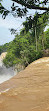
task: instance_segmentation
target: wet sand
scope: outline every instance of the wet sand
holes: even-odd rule
[[[45,58],[40,59],[30,64],[25,70],[18,73],[19,74],[15,76],[11,79],[1,84],[0,85],[0,111],[49,111],[49,57],[45,57]]]

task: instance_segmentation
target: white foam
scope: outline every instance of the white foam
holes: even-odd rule
[[[16,70],[15,72],[13,67],[7,68],[4,66],[2,60],[1,55],[0,57],[0,84],[8,80],[17,74],[17,72]]]
[[[9,88],[5,90],[0,92],[0,96],[3,92],[4,93],[10,90],[10,88]]]
[[[9,75],[0,75],[0,84],[8,80],[13,77],[13,75],[12,77],[9,73]]]

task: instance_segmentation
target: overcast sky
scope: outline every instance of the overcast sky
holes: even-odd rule
[[[6,19],[3,20],[3,19],[0,14],[0,45],[1,45],[8,42],[12,41],[14,39],[14,35],[11,35],[10,30],[9,29],[13,28],[17,29],[19,27],[21,28],[23,26],[20,27],[20,25],[23,23],[21,22],[25,19],[21,20],[20,19],[20,18],[15,19],[17,18],[15,18],[11,15],[7,16]],[[13,3],[9,0],[3,0],[3,2],[4,6],[8,8],[9,10],[10,8],[10,7],[12,4]]]
[[[20,19],[22,18],[15,18],[11,15],[7,16],[6,19],[3,20],[0,14],[0,45],[5,44],[3,43],[7,43],[13,40],[14,39],[14,35],[11,35],[10,30],[9,29],[13,28],[17,29],[17,27],[19,31],[22,27],[22,25],[20,25],[24,22],[22,21],[25,21],[25,18]],[[3,0],[3,2],[4,6],[8,8],[9,10],[10,8],[10,7],[12,4],[11,0]],[[29,14],[30,13],[34,15],[35,11],[36,10],[31,10],[33,11],[29,10]]]

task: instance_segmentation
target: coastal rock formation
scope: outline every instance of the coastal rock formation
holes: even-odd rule
[[[49,57],[44,57],[40,59],[33,62],[29,65],[28,64],[28,68],[27,66],[26,69],[20,72],[15,76],[11,79],[1,84],[0,85],[0,111],[49,111]]]

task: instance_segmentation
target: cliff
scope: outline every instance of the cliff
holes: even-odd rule
[[[42,58],[38,60],[37,60],[32,63],[24,70],[18,73],[19,74],[15,76],[11,79],[7,81],[2,84],[0,84],[0,111],[49,111],[49,57],[46,57]]]

